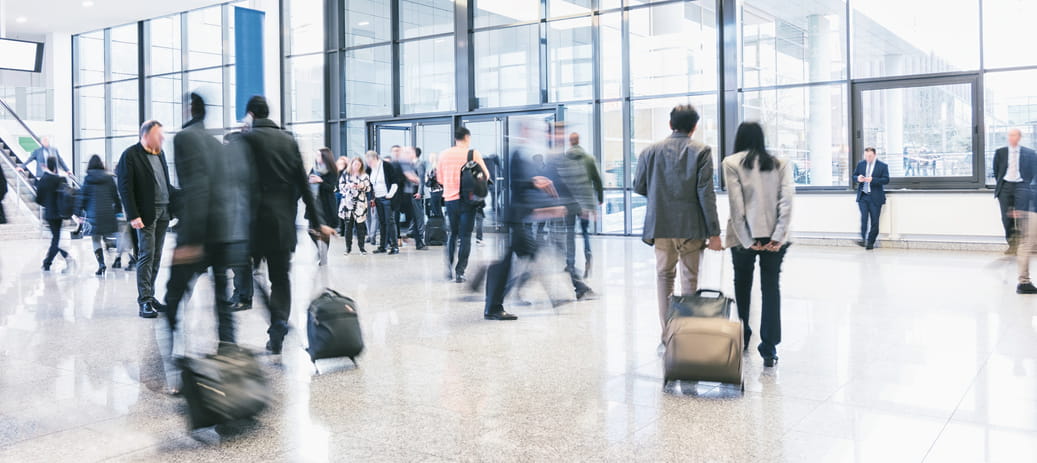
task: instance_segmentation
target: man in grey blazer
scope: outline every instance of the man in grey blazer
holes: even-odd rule
[[[682,294],[691,295],[697,291],[700,252],[707,247],[712,250],[721,251],[720,230],[713,179],[714,169],[710,147],[691,138],[699,119],[699,113],[690,105],[679,105],[670,112],[670,126],[673,132],[669,137],[646,148],[639,156],[633,191],[648,198],[642,240],[655,247],[657,270],[657,293],[660,324],[664,327],[670,297],[673,293],[678,262],[680,266]]]

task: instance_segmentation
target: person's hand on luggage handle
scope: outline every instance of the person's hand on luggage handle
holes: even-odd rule
[[[723,251],[723,247],[719,236],[710,236],[707,245],[708,249],[715,251]]]
[[[204,251],[202,245],[188,245],[184,246],[177,246],[174,250],[172,260],[173,265],[191,264],[201,261],[204,255]]]
[[[130,223],[131,227],[135,229],[143,229],[144,225],[142,219],[140,217],[133,219]]]

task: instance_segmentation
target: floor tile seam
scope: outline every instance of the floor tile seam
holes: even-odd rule
[[[70,427],[56,430],[28,438],[23,439],[8,443],[5,448],[0,448],[0,452],[1,452],[11,449],[13,446],[40,439],[60,433],[73,431],[83,429],[94,433],[101,434],[97,431],[88,427],[101,422],[117,419],[120,417],[113,417],[89,424]]]
[[[953,410],[944,423],[939,432],[930,444],[922,458],[920,463],[924,463],[926,461],[947,428],[950,424],[968,395],[969,393],[974,387],[980,375],[989,363],[989,362],[994,353],[988,353],[981,366],[980,366],[972,380],[958,401]]]

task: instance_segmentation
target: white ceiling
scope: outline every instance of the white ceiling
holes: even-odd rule
[[[206,6],[224,3],[228,0],[93,0],[93,7],[83,7],[83,0],[6,0],[6,22],[8,35],[33,35],[57,32],[80,33],[133,22]],[[17,22],[18,17],[24,17],[26,21],[22,23]]]

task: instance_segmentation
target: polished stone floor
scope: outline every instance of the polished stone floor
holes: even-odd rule
[[[0,242],[0,462],[101,461],[539,461],[924,462],[1035,461],[1037,457],[1037,297],[1014,294],[1014,263],[997,254],[792,246],[783,272],[784,332],[778,368],[765,370],[757,355],[746,356],[746,393],[705,383],[662,390],[652,250],[636,239],[602,238],[595,240],[592,284],[599,299],[551,307],[545,290],[533,285],[521,295],[532,305],[508,307],[521,317],[517,322],[482,321],[480,296],[442,279],[441,253],[405,249],[400,256],[343,256],[341,241],[334,244],[329,270],[332,287],[358,299],[367,348],[355,369],[344,361],[324,360],[318,376],[307,359],[299,330],[290,334],[283,357],[261,357],[275,389],[276,402],[253,422],[187,432],[183,400],[169,395],[159,346],[167,336],[163,322],[136,317],[133,274],[115,270],[102,280],[92,276],[88,240],[71,244],[81,263],[74,272],[43,274],[37,269],[46,244],[41,240]],[[210,310],[211,282],[203,277],[186,312],[185,352],[197,354],[213,350],[215,334]],[[295,258],[293,324],[301,327],[304,307],[318,286],[313,248],[305,243]],[[241,343],[257,350],[264,345],[265,313],[260,307],[237,315]],[[475,261],[484,263],[498,252],[493,242],[475,249]],[[541,269],[553,292],[564,286],[546,269],[561,268],[551,262]],[[703,285],[720,280],[714,255]]]

